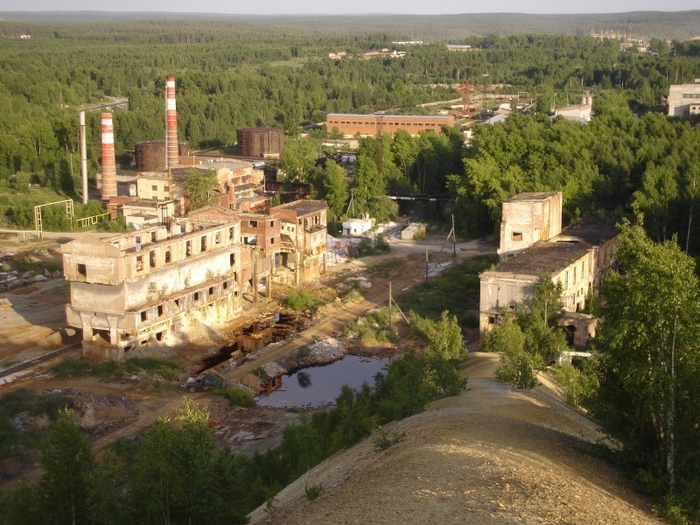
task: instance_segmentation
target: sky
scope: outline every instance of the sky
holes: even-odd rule
[[[667,0],[663,2],[656,0],[565,0],[556,2],[551,0],[533,0],[526,2],[519,0],[494,0],[490,1],[444,0],[438,2],[422,0],[354,0],[350,2],[307,0],[266,0],[257,2],[240,0],[0,0],[0,13],[4,11],[105,11],[128,12],[163,12],[241,14],[366,14],[370,13],[423,14],[488,13],[506,12],[511,13],[554,14],[589,13],[618,13],[634,11],[686,11],[700,8],[697,0]]]

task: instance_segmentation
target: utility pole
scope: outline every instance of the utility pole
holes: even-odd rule
[[[389,323],[389,328],[391,334],[392,328],[392,301],[393,303],[392,294],[392,284],[390,280],[389,283],[389,303],[388,307],[389,307],[388,313]]]
[[[425,257],[425,278],[426,282],[428,281],[429,277],[429,267],[428,260],[429,262],[428,253],[428,249],[426,246]]]

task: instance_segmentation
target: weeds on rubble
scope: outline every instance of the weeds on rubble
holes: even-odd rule
[[[212,391],[212,393],[226,398],[231,406],[238,406],[246,408],[252,406],[254,402],[254,398],[253,393],[245,389],[238,387],[231,387],[227,388],[217,388]]]
[[[52,368],[52,372],[59,378],[64,379],[68,378],[92,376],[121,378],[138,374],[143,371],[152,376],[159,376],[168,381],[175,380],[175,371],[179,369],[179,364],[163,358],[155,357],[147,357],[145,358],[134,358],[121,363],[110,361],[93,364],[87,361],[75,360],[66,360]]]
[[[43,262],[38,262],[33,260],[26,256],[20,258],[14,259],[0,265],[0,269],[3,271],[9,271],[13,270],[21,273],[30,272],[33,274],[37,274],[46,270],[50,272],[54,272],[62,268],[61,264],[49,261]]]
[[[363,257],[384,254],[390,252],[390,247],[387,241],[382,235],[378,235],[374,240],[367,238],[363,238],[357,246],[355,255],[358,257]]]
[[[382,430],[378,435],[373,441],[374,446],[376,451],[384,451],[394,445],[404,441],[406,437],[406,433],[404,432],[399,433],[394,431],[388,433]]]
[[[324,490],[324,486],[320,483],[316,484],[305,484],[304,491],[305,491],[305,495],[308,501],[312,501],[318,498],[322,494]]]
[[[393,342],[396,337],[395,331],[389,327],[389,317],[388,308],[382,308],[355,322],[351,322],[343,328],[343,336],[357,338],[364,343],[386,343]]]
[[[397,303],[405,312],[413,311],[423,317],[438,319],[443,311],[447,310],[451,314],[456,316],[462,329],[478,327],[478,318],[470,310],[478,310],[479,282],[479,274],[490,266],[497,256],[487,255],[480,255],[459,264],[451,266],[436,276],[400,294],[396,299]],[[465,299],[471,296],[475,298],[475,302],[471,307]]]
[[[256,368],[252,371],[252,374],[256,375],[258,377],[263,380],[267,380],[270,377],[267,371],[264,367],[261,366]]]
[[[404,261],[400,259],[394,259],[389,261],[376,263],[368,266],[365,272],[374,277],[377,277],[385,279],[389,279],[393,271],[401,267]]]
[[[55,421],[61,409],[73,406],[73,401],[69,396],[58,394],[49,394],[21,388],[0,396],[0,458],[5,458],[22,454],[28,448],[35,448],[45,434],[42,425],[35,426],[33,420],[45,414],[50,421]],[[37,430],[32,430],[33,426]]]
[[[306,292],[299,292],[295,290],[292,290],[285,299],[284,303],[287,308],[297,311],[315,311],[322,303],[312,295]]]

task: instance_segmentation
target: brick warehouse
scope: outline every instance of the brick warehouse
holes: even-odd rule
[[[355,114],[328,114],[326,119],[327,131],[332,132],[337,131],[347,137],[359,135],[364,136],[375,136],[381,133],[387,133],[393,135],[398,129],[403,129],[413,136],[417,136],[421,131],[432,130],[439,134],[443,126],[454,127],[454,115],[438,116],[398,115],[374,114],[365,115]]]

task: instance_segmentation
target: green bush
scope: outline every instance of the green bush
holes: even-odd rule
[[[23,414],[32,417],[46,414],[52,422],[57,419],[60,410],[74,405],[70,397],[58,394],[50,394],[21,388],[5,394],[0,397],[0,458],[10,457],[20,455],[28,448],[36,448],[45,434],[45,431],[25,432],[12,423],[13,419]]]
[[[323,485],[319,483],[320,484],[314,484],[310,485],[306,484],[304,488],[305,494],[308,501],[312,501],[316,499],[323,493],[324,489]]]
[[[220,395],[229,400],[230,405],[244,407],[246,408],[252,406],[254,402],[254,398],[253,393],[245,389],[238,387],[230,387],[228,388],[218,388],[213,390],[214,395]]]
[[[392,446],[401,442],[405,440],[406,436],[405,432],[397,433],[399,432],[394,432],[388,433],[382,430],[378,435],[373,441],[375,446],[375,450],[380,451],[384,451]]]
[[[371,275],[376,277],[380,277],[386,279],[390,277],[393,271],[401,267],[404,261],[400,259],[394,259],[389,261],[376,263],[371,265],[367,267],[366,272]]]
[[[285,299],[284,303],[287,308],[297,311],[308,311],[306,310],[314,311],[320,304],[320,302],[310,294],[306,292],[299,292],[293,289]]]
[[[595,379],[593,375],[587,372],[588,364],[584,364],[583,371],[572,365],[565,364],[557,367],[554,371],[559,385],[564,389],[567,403],[575,407],[581,406],[590,395],[595,387]]]
[[[177,363],[163,358],[155,357],[147,357],[145,358],[134,358],[121,363],[106,361],[96,364],[80,360],[67,360],[55,366],[52,370],[57,377],[64,378],[93,376],[104,377],[123,377],[137,374],[143,370],[152,376],[158,375],[169,381],[175,380],[175,371],[180,368]]]

